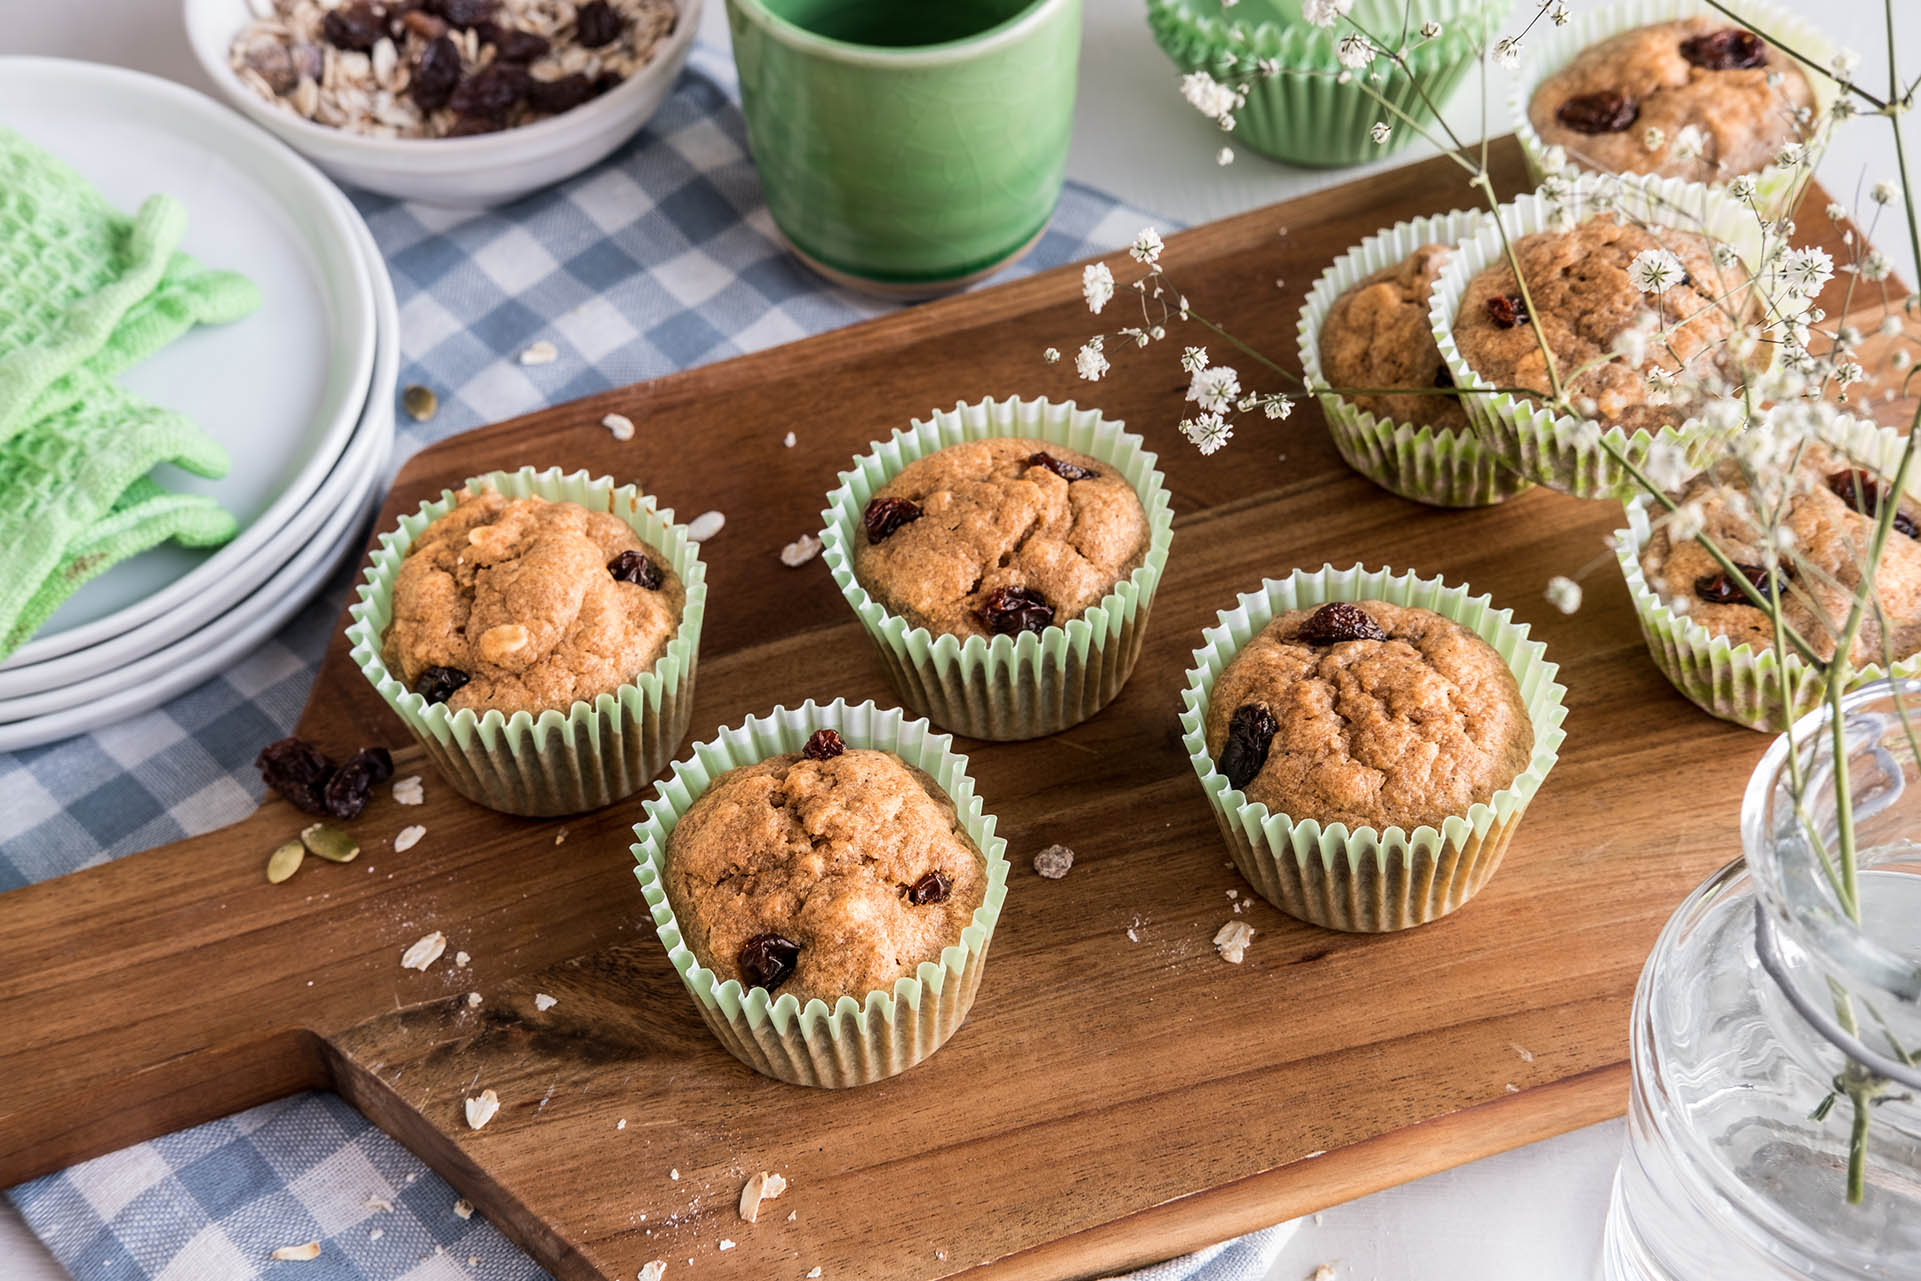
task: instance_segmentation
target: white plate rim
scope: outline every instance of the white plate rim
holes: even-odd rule
[[[352,336],[349,373],[320,449],[254,520],[214,554],[159,591],[112,614],[65,630],[32,638],[6,660],[5,667],[25,666],[90,646],[158,616],[199,592],[207,583],[242,570],[324,480],[353,434],[367,398],[352,394],[369,386],[375,352],[376,310],[373,285],[366,271],[321,273],[342,312],[335,330]],[[338,190],[310,163],[270,133],[206,95],[162,78],[122,68],[58,58],[0,55],[0,79],[31,88],[33,76],[90,80],[106,91],[150,96],[204,122],[206,129],[191,136],[196,144],[212,146],[217,139],[242,150],[237,158],[249,174],[260,175],[263,165],[278,171],[279,179],[316,200],[338,238],[332,245],[308,243],[323,266],[343,248],[355,262],[362,256],[353,228],[337,202]],[[262,183],[270,196],[285,203],[284,190]]]

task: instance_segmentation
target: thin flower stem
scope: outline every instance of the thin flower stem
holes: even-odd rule
[[[1774,34],[1767,34],[1766,38],[1774,46],[1832,82],[1845,91],[1853,93],[1878,109],[1886,110],[1887,105],[1882,99],[1862,89],[1851,81],[1835,74],[1830,68],[1820,65],[1807,56],[1781,41]],[[1718,0],[1706,0],[1709,6],[1725,15],[1747,30],[1755,30],[1751,22]]]
[[[1487,173],[1483,171],[1475,175],[1472,184],[1481,188],[1488,202],[1493,221],[1502,242],[1504,256],[1513,272],[1527,311],[1529,324],[1542,354],[1551,385],[1553,399],[1556,404],[1566,404],[1566,390],[1558,370],[1555,358],[1534,305],[1513,244],[1499,215],[1499,202]]]

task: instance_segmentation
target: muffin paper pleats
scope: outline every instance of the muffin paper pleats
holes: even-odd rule
[[[1453,336],[1454,320],[1469,282],[1484,269],[1505,261],[1504,242],[1556,228],[1555,208],[1537,192],[1500,207],[1498,224],[1490,218],[1451,255],[1430,296],[1430,323],[1476,432],[1507,468],[1542,486],[1584,498],[1612,497],[1625,501],[1643,491],[1630,472],[1603,446],[1603,440],[1639,468],[1658,444],[1680,450],[1691,469],[1700,470],[1724,448],[1729,434],[1695,418],[1652,432],[1644,429],[1626,430],[1550,410],[1508,392],[1498,392],[1467,363]],[[1613,209],[1632,220],[1694,232],[1728,243],[1750,267],[1760,259],[1761,235],[1754,212],[1699,184],[1670,179],[1604,178],[1583,174],[1571,181],[1563,207],[1574,223]]]
[[[959,405],[897,431],[842,473],[823,513],[823,560],[871,639],[901,702],[953,733],[991,740],[1027,739],[1057,732],[1093,716],[1119,693],[1137,660],[1154,594],[1171,547],[1173,515],[1154,454],[1119,423],[1070,403],[1012,399]],[[995,437],[1032,438],[1074,450],[1112,466],[1128,480],[1141,500],[1149,524],[1149,545],[1142,564],[1082,616],[1038,633],[963,638],[911,625],[873,600],[854,574],[854,541],[862,527],[862,514],[873,495],[907,465],[951,444]]]
[[[1540,84],[1561,70],[1588,47],[1636,28],[1703,15],[1735,23],[1703,0],[1616,0],[1608,4],[1583,6],[1565,27],[1541,24],[1538,40],[1530,42],[1523,64],[1510,85],[1509,112],[1516,139],[1521,143],[1532,182],[1543,180],[1546,146],[1529,118],[1529,106]],[[1742,19],[1778,46],[1788,45],[1826,70],[1842,50],[1831,39],[1797,16],[1756,0],[1743,0],[1736,8]],[[1771,166],[1753,174],[1756,185],[1754,203],[1764,216],[1775,217],[1791,212],[1786,206],[1794,188],[1795,169]],[[1803,66],[1817,112],[1826,112],[1836,96],[1836,85],[1820,70]],[[1725,191],[1724,183],[1711,186],[1712,191]]]
[[[732,1054],[757,1071],[788,1083],[829,1088],[860,1086],[898,1074],[932,1054],[959,1028],[971,1008],[1005,896],[1009,867],[994,816],[985,812],[962,755],[951,751],[952,739],[923,720],[872,703],[815,705],[811,700],[796,708],[776,707],[695,746],[645,804],[646,819],[634,827],[638,875],[659,939],[711,1031]],[[820,728],[835,728],[847,747],[886,750],[930,777],[952,801],[961,824],[986,861],[986,895],[958,940],[887,989],[872,991],[861,1002],[844,995],[831,1008],[818,997],[802,1004],[791,992],[772,997],[763,987],[744,989],[737,979],[722,980],[686,946],[664,884],[668,846],[675,825],[712,783],[727,771],[801,749]]]
[[[1555,680],[1558,668],[1508,610],[1496,610],[1487,596],[1410,573],[1327,566],[1265,581],[1203,632],[1183,696],[1182,739],[1238,870],[1266,899],[1292,916],[1332,929],[1356,932],[1392,931],[1438,919],[1465,904],[1496,870],[1526,808],[1555,762],[1564,737],[1565,691]],[[1490,644],[1514,674],[1535,734],[1529,767],[1489,799],[1445,820],[1440,828],[1354,828],[1270,812],[1264,803],[1248,801],[1216,767],[1205,742],[1205,722],[1214,683],[1241,648],[1279,614],[1332,601],[1370,599],[1426,609],[1465,626]]]
[[[423,747],[456,790],[475,803],[510,814],[545,817],[593,810],[636,792],[665,767],[685,737],[692,709],[695,670],[706,596],[705,567],[686,529],[633,485],[617,485],[609,478],[530,468],[470,478],[465,488],[493,488],[509,498],[536,497],[613,513],[667,558],[687,593],[679,627],[653,669],[590,702],[577,701],[569,711],[517,712],[509,718],[497,710],[452,712],[409,689],[386,665],[380,650],[392,615],[392,587],[406,554],[421,531],[456,505],[455,491],[447,491],[382,535],[364,574],[347,633],[354,662]]]
[[[1737,646],[1684,613],[1677,613],[1649,582],[1639,560],[1655,532],[1652,499],[1643,496],[1625,504],[1628,526],[1614,534],[1615,553],[1652,659],[1676,690],[1710,715],[1754,729],[1779,734],[1823,700],[1826,692],[1822,673],[1797,654],[1743,644]],[[1821,429],[1817,436],[1839,452],[1891,480],[1905,447],[1905,436],[1898,430],[1842,416]],[[1851,690],[1891,676],[1902,679],[1921,676],[1921,655],[1899,657],[1890,667],[1877,663],[1863,665],[1847,683]],[[1906,490],[1909,497],[1921,502],[1921,474],[1910,475]]]
[[[1504,467],[1474,432],[1414,425],[1377,416],[1336,393],[1317,396],[1331,438],[1346,464],[1389,492],[1410,500],[1441,507],[1473,507],[1495,504],[1531,487],[1531,483]],[[1456,211],[1402,222],[1366,238],[1328,266],[1308,294],[1298,325],[1299,355],[1305,377],[1312,386],[1328,383],[1320,361],[1320,333],[1337,299],[1365,278],[1406,258],[1431,242],[1457,245],[1488,218],[1484,212]]]

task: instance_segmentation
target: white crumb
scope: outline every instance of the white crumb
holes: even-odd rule
[[[370,1196],[363,1203],[363,1208],[373,1212],[380,1213],[392,1212],[393,1204],[387,1199],[375,1196]]]
[[[1510,1042],[1509,1047],[1522,1061],[1530,1063],[1534,1061],[1534,1054],[1529,1050],[1516,1043]]]
[[[1239,964],[1243,962],[1246,950],[1255,932],[1253,928],[1244,921],[1229,921],[1223,925],[1214,937],[1213,942],[1222,959],[1230,963]]]
[[[734,1249],[736,1243],[730,1239],[723,1238],[719,1242],[717,1248],[720,1251],[726,1251]]]
[[[393,839],[393,848],[395,852],[404,852],[415,846],[426,833],[427,829],[423,825],[413,824],[403,828]]]
[[[475,1211],[472,1204],[463,1198],[456,1201],[452,1207],[454,1215],[458,1218],[464,1220],[470,1219]]]
[[[638,1274],[636,1281],[661,1281],[665,1274],[667,1266],[664,1260],[656,1259],[645,1264]]]
[[[740,1219],[751,1224],[756,1222],[761,1204],[777,1198],[786,1190],[787,1182],[781,1174],[762,1171],[749,1178],[743,1186],[738,1205]]]
[[[680,1176],[677,1168],[670,1169],[670,1180],[679,1181]]]
[[[455,961],[455,966],[464,968],[470,963],[471,959],[470,955],[466,951],[462,950],[456,952]]]
[[[478,1130],[487,1124],[499,1110],[499,1102],[495,1091],[490,1088],[482,1091],[480,1095],[465,1099],[465,1115],[470,1129]]]
[[[1067,875],[1074,862],[1074,853],[1070,848],[1060,844],[1053,844],[1038,852],[1032,860],[1033,867],[1036,873],[1045,879],[1062,879]]]
[[[786,1218],[785,1222],[793,1222],[797,1220],[797,1211],[790,1211]]]
[[[1336,1281],[1337,1273],[1334,1264],[1323,1263],[1317,1267],[1306,1281]]]
[[[467,993],[466,1002],[469,1008],[478,1008],[482,1003],[482,995],[477,991]]]
[[[809,1272],[805,1274],[808,1281],[816,1281],[823,1276],[823,1269],[819,1266],[815,1266]]]
[[[519,363],[525,366],[547,365],[553,363],[558,358],[558,351],[553,343],[545,340],[541,340],[531,344],[519,354]]]
[[[626,1120],[623,1118],[617,1121],[616,1128],[618,1130],[624,1130],[627,1124]]]
[[[412,806],[424,803],[424,784],[421,776],[414,775],[395,780],[392,786],[392,794],[395,801],[402,805]]]
[[[401,960],[401,967],[425,972],[444,952],[447,940],[441,932],[435,931],[419,939],[404,951]]]
[[[609,413],[600,420],[616,441],[629,441],[635,436],[635,426],[632,420],[623,414]]]
[[[557,1004],[557,999],[545,993],[537,993],[534,998],[534,1005],[538,1011],[545,1012]]]
[[[384,1229],[376,1227],[371,1229],[368,1235],[368,1240],[372,1242],[380,1240],[384,1235]]]
[[[279,1261],[310,1261],[319,1257],[322,1249],[317,1241],[311,1241],[300,1245],[278,1247],[272,1251],[272,1259]]]
[[[1521,1092],[1519,1087],[1510,1082],[1505,1084],[1505,1091],[1510,1094],[1517,1094]]]
[[[687,535],[693,542],[704,542],[718,534],[726,523],[724,513],[709,510],[694,518],[687,527]]]
[[[567,838],[567,830],[564,827],[555,834],[554,844],[558,846],[564,843]]]
[[[821,540],[813,534],[803,534],[801,537],[784,546],[779,554],[782,564],[791,568],[800,566],[814,559],[821,551]]]
[[[792,431],[788,431],[785,435],[783,441],[784,448],[794,448],[797,443],[797,439],[796,434]]]

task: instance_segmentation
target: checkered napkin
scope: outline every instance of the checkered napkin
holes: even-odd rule
[[[435,388],[441,408],[429,423],[402,418],[395,462],[434,440],[526,411],[824,331],[892,308],[824,285],[779,248],[746,151],[732,65],[725,51],[699,47],[677,88],[644,133],[609,161],[568,183],[486,215],[457,214],[365,195],[356,198],[389,264],[401,306],[402,383]],[[79,1281],[227,1281],[294,1267],[300,1281],[521,1281],[546,1275],[480,1217],[460,1218],[453,1189],[334,1095],[307,1093],[100,1158],[8,1192],[32,1229]],[[161,708],[91,735],[0,758],[0,891],[235,822],[253,810],[263,793],[251,760],[259,746],[291,731],[352,580],[346,569],[288,627],[231,670]],[[1121,246],[1150,218],[1070,184],[1049,230],[1013,276]],[[1280,1243],[1262,1235],[1152,1272],[1153,1281],[1236,1281],[1263,1275]],[[272,1250],[314,1240],[323,1248],[314,1262],[274,1265]],[[522,366],[516,356],[540,339],[559,348],[552,365]]]

